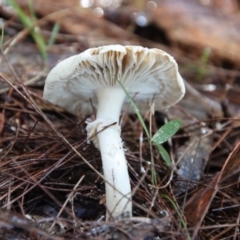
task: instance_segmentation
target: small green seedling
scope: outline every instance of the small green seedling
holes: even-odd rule
[[[181,120],[178,120],[178,119],[170,121],[164,125],[156,132],[152,138],[150,138],[150,135],[148,130],[140,113],[136,105],[127,91],[121,82],[118,79],[118,82],[124,91],[126,95],[130,102],[130,103],[134,110],[147,136],[150,143],[152,143],[158,148],[159,152],[166,164],[166,165],[170,167],[172,165],[171,160],[171,159],[168,153],[162,145],[164,143],[169,140],[172,136],[176,134],[176,133],[180,128],[182,124]]]
[[[182,123],[179,119],[175,119],[170,121],[161,127],[154,135],[151,140],[156,147],[158,148],[159,152],[167,165],[168,166],[170,167],[171,165],[171,160],[169,155],[167,151],[163,148],[162,144],[169,140],[173,135],[175,135],[180,128],[182,124]]]

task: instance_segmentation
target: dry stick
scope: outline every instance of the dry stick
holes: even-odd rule
[[[70,193],[66,200],[59,211],[56,217],[56,219],[60,216],[63,211],[69,200],[73,195],[75,191],[84,178],[85,176],[84,174],[79,180],[76,185],[75,185],[73,189]],[[56,223],[56,220],[54,220],[54,221],[49,229],[50,232],[55,225]]]
[[[37,125],[39,120],[37,118],[37,122],[36,120],[32,128],[30,129],[29,130],[27,136],[24,141],[23,144],[24,148],[20,151],[19,155],[21,155],[22,154],[26,144],[30,137],[30,136],[34,130]]]
[[[3,110],[8,110],[21,112],[31,114],[38,115],[38,113],[30,111],[31,110],[22,109],[18,109],[13,107],[5,106],[3,105],[5,104],[0,104],[0,107],[3,108],[5,109]]]
[[[11,190],[10,190],[12,182],[12,179],[11,179],[9,184],[8,187],[7,199],[7,203],[11,202],[10,201],[11,195]],[[9,206],[8,205],[6,209],[8,210],[12,209],[10,207],[10,203]]]
[[[134,188],[132,190],[132,196],[135,195],[135,194],[137,190],[137,188],[138,190],[141,184],[142,186],[142,183],[147,175],[147,171],[144,172],[144,173],[138,181]]]
[[[237,227],[235,227],[234,235],[234,239],[233,240],[239,239],[237,237],[237,236],[239,233],[239,228]],[[240,219],[240,212],[239,210],[238,216],[236,221],[236,225],[239,225]]]
[[[18,136],[19,127],[18,122],[17,120],[17,127],[18,125],[15,138],[13,142],[12,142],[10,147],[7,151],[2,157],[1,155],[0,161],[2,159],[11,151],[15,144]]]
[[[239,227],[240,225],[240,224],[232,224],[228,223],[230,224],[219,224],[208,226],[202,226],[198,229],[201,230],[203,230],[217,228],[233,227]],[[193,230],[195,229],[189,228],[189,230]]]
[[[232,238],[232,233],[230,236],[229,233],[228,233],[228,237],[227,238],[223,237],[225,238],[220,238],[222,235],[226,233],[230,231],[233,227],[230,226],[226,228],[221,231],[213,237],[211,237],[211,240],[224,239],[232,239],[231,236]]]
[[[221,142],[223,142],[227,136],[232,130],[232,128],[228,128],[230,129],[226,129],[225,131],[215,144],[213,146],[211,152],[215,150],[215,148],[219,146]]]

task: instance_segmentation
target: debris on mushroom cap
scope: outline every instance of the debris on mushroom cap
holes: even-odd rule
[[[98,105],[95,93],[97,89],[108,87],[121,88],[118,82],[119,79],[142,112],[143,110],[148,109],[151,102],[155,102],[155,109],[158,110],[167,108],[179,101],[184,96],[185,90],[184,83],[178,71],[178,67],[173,57],[165,52],[158,49],[150,49],[139,46],[132,46],[111,45],[89,49],[78,55],[73,56],[61,62],[51,70],[47,78],[44,90],[44,98],[54,104],[64,108],[70,112],[78,115],[92,113],[92,107],[90,103],[90,99],[94,106]],[[122,109],[127,112],[133,111],[129,105],[127,97],[125,101]]]

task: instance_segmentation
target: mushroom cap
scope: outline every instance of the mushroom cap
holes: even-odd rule
[[[151,103],[155,102],[155,109],[159,110],[167,108],[178,102],[185,95],[185,88],[183,80],[179,74],[177,64],[173,57],[161,50],[154,48],[150,49],[139,46],[108,45],[101,47],[89,49],[77,55],[68,58],[57,64],[50,72],[46,80],[43,97],[50,102],[63,108],[76,115],[88,114],[92,112],[92,103],[96,108],[97,102],[96,91],[102,88],[122,88],[117,81],[120,81],[133,99],[140,111],[148,110]],[[130,105],[127,96],[124,101],[122,109],[127,112],[132,112],[134,111]]]

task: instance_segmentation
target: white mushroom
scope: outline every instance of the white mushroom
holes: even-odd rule
[[[132,216],[132,206],[130,180],[125,156],[120,135],[120,131],[119,120],[121,109],[127,112],[133,112],[126,96],[118,81],[122,83],[141,111],[148,109],[151,103],[155,102],[155,108],[159,110],[170,107],[180,100],[183,96],[185,92],[184,82],[178,72],[178,67],[174,59],[168,54],[158,49],[151,49],[135,46],[110,45],[102,47],[89,49],[78,55],[69,58],[59,63],[49,74],[46,80],[44,91],[44,98],[52,103],[62,107],[73,114],[80,115],[85,115],[91,113],[92,109],[90,102],[97,107],[97,113],[96,120],[88,124],[87,129],[89,137],[99,132],[94,142],[101,152],[106,191],[106,196],[107,220],[110,216],[115,217],[128,211]]]

